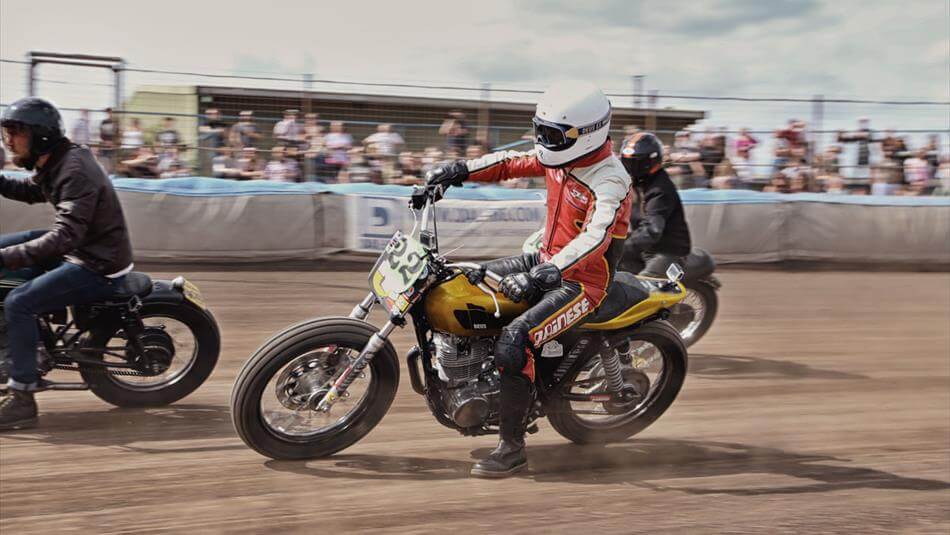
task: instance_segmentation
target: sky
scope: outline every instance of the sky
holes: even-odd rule
[[[272,4],[238,1],[84,2],[3,0],[0,4],[0,59],[23,60],[28,50],[84,53],[123,57],[131,66],[196,72],[292,74],[311,73],[318,79],[429,83],[542,89],[553,80],[565,77],[587,79],[612,92],[630,93],[632,74],[645,74],[645,88],[661,92],[660,105],[710,111],[708,125],[773,129],[793,117],[811,119],[809,104],[709,102],[662,99],[662,94],[805,97],[950,100],[950,0],[689,0],[565,0],[345,2],[289,1]],[[875,128],[949,128],[949,106],[903,107],[840,104],[824,107],[824,128],[853,127],[858,116],[869,116]],[[109,72],[69,67],[41,66],[39,92],[63,106],[103,107],[110,104]],[[25,65],[2,63],[0,67],[0,103],[7,103],[25,94]],[[223,82],[192,77],[131,73],[125,78],[128,91],[142,84],[214,84]],[[289,84],[271,82],[263,84],[278,88]],[[513,100],[517,95],[494,95]]]

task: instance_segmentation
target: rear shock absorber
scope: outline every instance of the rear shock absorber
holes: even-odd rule
[[[624,385],[621,363],[617,351],[611,347],[601,352],[600,357],[603,368],[608,390],[613,393],[620,393]]]

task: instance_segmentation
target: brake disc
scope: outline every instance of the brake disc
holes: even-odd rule
[[[288,409],[297,411],[311,409],[323,398],[330,389],[330,383],[336,373],[336,366],[326,361],[334,355],[322,352],[318,354],[308,354],[297,358],[291,362],[277,378],[275,393],[281,405]]]

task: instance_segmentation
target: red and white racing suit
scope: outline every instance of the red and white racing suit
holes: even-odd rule
[[[631,203],[631,181],[623,165],[612,153],[611,141],[607,140],[600,149],[562,168],[548,168],[541,165],[533,151],[525,152],[510,151],[493,153],[479,158],[466,161],[470,181],[496,182],[519,177],[545,176],[547,193],[547,218],[539,253],[503,259],[485,264],[490,269],[506,273],[530,270],[536,263],[551,262],[561,270],[563,287],[546,293],[539,302],[516,320],[528,327],[531,344],[537,348],[579,322],[601,305],[615,268],[621,257],[623,244],[628,232]]]

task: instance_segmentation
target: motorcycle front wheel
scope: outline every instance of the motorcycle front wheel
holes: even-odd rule
[[[363,321],[343,317],[316,319],[293,326],[276,335],[255,352],[242,369],[232,390],[231,403],[232,420],[237,433],[248,446],[264,456],[274,459],[310,459],[324,457],[345,449],[360,440],[374,428],[388,411],[395,397],[399,380],[398,358],[392,344],[387,342],[342,397],[333,404],[328,413],[315,410],[341,372],[354,360],[376,331],[375,327]]]

